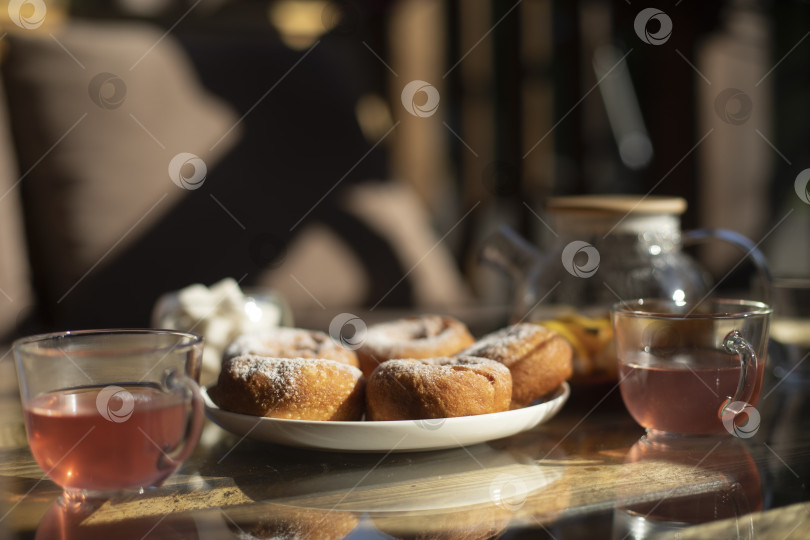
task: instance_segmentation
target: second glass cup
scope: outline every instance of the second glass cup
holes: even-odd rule
[[[203,403],[198,384],[201,366],[203,343],[201,336],[191,333],[156,330],[91,330],[40,335],[21,339],[13,345],[29,444],[34,458],[53,481],[64,489],[63,501],[79,503],[89,498],[105,497],[123,490],[138,490],[161,483],[176,470],[197,444],[203,421]]]
[[[633,418],[648,431],[675,434],[714,434],[727,432],[749,437],[744,431],[761,392],[767,348],[771,307],[755,301],[711,299],[698,304],[656,299],[641,299],[616,304],[612,311],[616,350],[619,362],[620,391],[624,402]]]

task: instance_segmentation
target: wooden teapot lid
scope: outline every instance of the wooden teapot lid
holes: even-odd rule
[[[548,211],[553,212],[604,214],[668,214],[679,215],[684,213],[687,207],[687,203],[685,199],[679,197],[663,196],[621,195],[584,195],[582,196],[574,196],[552,197],[547,200],[546,207]]]

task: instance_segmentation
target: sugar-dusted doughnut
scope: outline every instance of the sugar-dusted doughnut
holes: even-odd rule
[[[223,364],[217,385],[208,391],[211,398],[221,409],[244,414],[277,418],[308,420],[361,420],[364,408],[364,379],[358,368],[330,360],[301,358],[275,358],[252,355],[244,355],[227,359]]]
[[[475,341],[466,326],[454,318],[437,315],[423,315],[416,317],[409,317],[369,326],[362,344],[356,352],[364,375],[368,378],[376,367],[387,360],[407,358],[412,359],[447,357],[454,355]]]
[[[324,332],[296,328],[279,327],[258,332],[248,333],[239,336],[227,347],[223,355],[223,361],[233,357],[245,355],[254,355],[278,358],[312,358],[332,360],[357,367],[359,363],[356,355],[353,351],[342,346],[334,341]]]
[[[560,334],[534,323],[521,323],[504,328],[483,337],[458,355],[483,357],[500,362],[508,368],[512,375],[512,407],[516,408],[525,406],[555,389],[572,375],[572,350],[570,345]]]
[[[444,358],[426,359],[394,359],[387,361],[376,368],[368,380],[366,392],[366,414],[368,420],[400,420],[442,418],[477,415],[504,411],[509,409],[512,390],[511,372],[503,365],[487,359],[471,357]]]

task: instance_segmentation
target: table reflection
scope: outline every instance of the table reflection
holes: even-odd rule
[[[145,516],[121,521],[106,521],[94,519],[94,514],[100,506],[94,504],[72,504],[57,500],[49,508],[40,522],[36,532],[35,540],[131,540],[139,540],[145,538],[152,540],[199,540],[198,530],[194,519],[188,514],[162,515]]]
[[[180,477],[185,493],[180,500],[171,486],[154,489],[140,496],[106,501],[99,505],[67,507],[54,503],[41,521],[36,538],[86,539],[105,538],[187,538],[207,540],[215,528],[218,537],[247,539],[342,538],[359,530],[396,538],[490,538],[502,533],[516,517],[530,512],[534,519],[550,520],[568,502],[567,463],[563,452],[540,444],[529,451],[493,447],[486,444],[436,452],[389,454],[327,454],[245,441],[235,447],[231,440],[214,444],[200,470],[226,466],[230,475],[202,480],[197,476]],[[202,515],[207,521],[205,528],[195,524]],[[550,496],[554,504],[542,503]],[[203,511],[188,512],[193,506]]]
[[[733,437],[696,437],[650,436],[646,435],[630,448],[625,458],[625,467],[635,471],[644,471],[650,484],[650,496],[624,496],[620,491],[614,515],[613,538],[639,540],[677,531],[697,524],[732,518],[737,522],[737,538],[753,538],[753,525],[749,514],[762,509],[763,499],[758,469],[743,440]],[[668,488],[664,482],[657,491],[655,484],[663,480],[654,473],[661,467],[670,477],[680,473],[698,476],[701,480],[685,489],[675,486]]]
[[[222,512],[226,525],[232,536],[222,536],[222,538],[232,538],[236,540],[262,540],[267,539],[286,540],[314,538],[325,540],[339,540],[347,536],[359,523],[359,516],[350,512],[312,509],[280,505],[272,504],[260,504],[234,508]]]
[[[387,515],[410,512],[451,512],[459,509],[494,505],[514,510],[536,491],[547,489],[560,480],[564,473],[564,455],[560,449],[550,453],[540,445],[531,453],[498,449],[486,444],[442,451],[380,455],[314,452],[246,441],[236,447],[228,440],[211,449],[211,457],[225,456],[221,463],[212,462],[203,465],[202,472],[225,465],[241,496],[251,501],[322,510]]]

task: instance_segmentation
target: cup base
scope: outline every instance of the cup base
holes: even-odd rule
[[[703,433],[699,434],[679,433],[668,432],[647,428],[646,433],[640,440],[640,442],[656,446],[677,447],[681,446],[686,447],[700,447],[704,445],[713,445],[720,441],[726,440],[730,438],[729,434],[725,432],[712,433],[708,434]]]
[[[125,489],[110,491],[101,491],[73,488],[63,488],[62,494],[58,497],[57,502],[61,507],[67,510],[84,510],[88,508],[96,508],[100,506],[105,502],[116,497],[143,495],[147,489],[142,487],[138,488]]]
[[[84,510],[88,508],[97,508],[105,501],[111,497],[111,495],[87,490],[71,488],[65,488],[57,500],[58,505],[67,511],[75,511]]]

